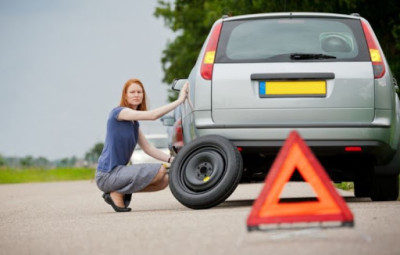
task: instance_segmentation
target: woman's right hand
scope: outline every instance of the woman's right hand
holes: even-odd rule
[[[189,82],[186,82],[182,88],[179,95],[178,100],[181,103],[183,103],[188,95],[189,91]]]

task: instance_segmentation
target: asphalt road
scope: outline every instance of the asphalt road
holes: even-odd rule
[[[322,228],[318,225],[286,226],[265,231],[247,232],[246,221],[253,202],[258,196],[263,184],[241,184],[227,201],[216,207],[206,210],[194,210],[184,207],[174,198],[169,189],[155,193],[139,193],[133,195],[132,212],[126,213],[115,213],[109,205],[104,202],[94,182],[90,181],[0,185],[0,254],[151,254],[272,254],[276,255],[285,254],[400,254],[400,202],[372,202],[368,199],[355,199],[351,192],[340,192],[344,197],[355,218],[355,227]],[[309,196],[311,191],[306,183],[289,183],[284,190],[284,196],[291,197]]]

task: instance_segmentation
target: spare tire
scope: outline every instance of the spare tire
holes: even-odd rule
[[[171,192],[178,201],[187,207],[194,209],[206,209],[217,205],[226,200],[236,188],[240,181],[243,168],[242,158],[236,147],[227,139],[221,136],[215,135],[209,135],[200,137],[184,146],[178,153],[171,166],[169,174],[169,183]]]

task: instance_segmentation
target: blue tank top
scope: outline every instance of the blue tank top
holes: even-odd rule
[[[125,107],[115,107],[111,112],[108,117],[107,126],[106,137],[103,150],[99,158],[97,170],[104,172],[109,172],[117,166],[120,165],[127,165],[129,162],[133,152],[138,140],[138,133],[139,125],[138,121],[123,121],[118,120],[118,116],[121,111]]]

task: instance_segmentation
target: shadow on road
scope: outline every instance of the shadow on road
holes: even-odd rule
[[[246,199],[244,200],[229,200],[222,203],[214,208],[214,209],[223,208],[246,207],[251,207],[256,199]],[[293,203],[298,202],[313,201],[317,201],[317,197],[298,197],[296,198],[284,198],[280,199],[281,204],[282,203]],[[350,196],[348,197],[343,197],[346,203],[364,203],[371,202],[371,198],[358,198]]]
[[[247,207],[252,206],[255,200],[251,199],[248,199],[244,200],[230,200],[226,201],[215,207],[216,209],[219,208],[224,208],[241,207]]]
[[[352,196],[348,197],[343,197],[346,202],[349,203],[359,203],[372,202],[372,200],[371,199],[366,197],[361,197],[359,198]]]

